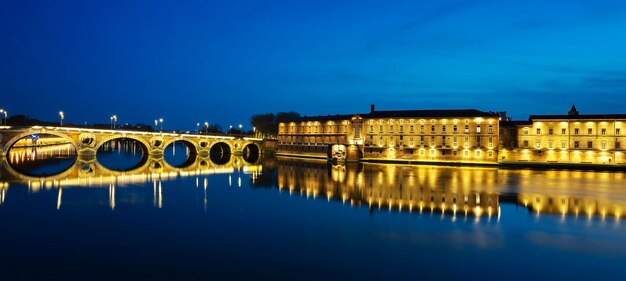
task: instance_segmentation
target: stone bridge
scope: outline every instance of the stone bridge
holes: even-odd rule
[[[164,149],[173,142],[179,141],[185,144],[192,154],[205,157],[215,152],[237,155],[241,155],[245,152],[252,151],[262,155],[264,151],[264,143],[263,139],[238,136],[218,135],[180,134],[176,133],[115,130],[63,127],[48,127],[35,126],[31,127],[0,127],[0,158],[5,157],[13,145],[21,139],[35,134],[44,135],[52,135],[66,140],[74,146],[79,158],[95,157],[97,151],[106,142],[117,139],[130,139],[139,142],[143,156],[162,157]]]

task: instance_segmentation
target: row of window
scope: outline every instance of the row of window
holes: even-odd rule
[[[620,136],[621,132],[621,128],[616,128],[615,131],[615,136]],[[580,129],[578,128],[574,128],[574,135],[580,135]],[[587,128],[587,135],[593,135],[593,129],[591,128]],[[601,128],[601,135],[607,135],[607,129],[605,128]],[[561,135],[567,135],[567,129],[563,128],[561,128]],[[551,128],[549,129],[548,130],[548,135],[553,135],[555,131]],[[527,135],[529,134],[529,128],[524,128],[524,134]],[[536,128],[536,134],[539,135],[541,134],[541,128]]]
[[[454,156],[458,156],[458,152],[456,150],[454,151],[440,151],[442,156],[450,155]],[[480,150],[475,150],[474,152],[474,156],[478,158],[482,157],[483,155],[482,151]],[[412,153],[418,153],[420,157],[421,156],[426,156],[426,150],[422,149],[418,150],[420,151],[415,151]],[[428,152],[429,156],[436,156],[436,150],[432,149],[427,151],[430,151]],[[466,157],[470,157],[470,151],[468,150],[464,150],[463,152],[463,156]],[[494,153],[494,152],[490,150],[486,152],[488,157],[493,157]]]
[[[582,144],[584,144],[580,141],[574,141],[574,148],[583,148]],[[586,146],[586,148],[591,149],[593,148],[593,141],[587,141]],[[607,142],[602,140],[600,149],[607,149]],[[565,141],[561,141],[560,144],[561,148],[563,149],[567,148],[567,142]],[[552,141],[548,141],[548,148],[555,148],[554,146],[554,142]],[[523,147],[528,147],[529,145],[529,141],[524,139],[523,143]],[[615,149],[620,149],[621,147],[621,143],[619,142],[615,142]],[[535,145],[536,148],[539,149],[541,148],[541,142],[537,141]]]
[[[447,131],[446,124],[441,127],[441,133],[446,135]],[[493,134],[494,130],[492,125],[489,125],[487,129],[489,134]],[[458,125],[453,125],[452,131],[454,134],[458,133]],[[420,124],[419,133],[425,133],[425,126]],[[481,133],[482,131],[481,125],[476,125],[476,133]],[[467,124],[464,128],[464,133],[470,133],[470,129]],[[431,125],[430,133],[436,133],[436,129],[434,125]],[[404,126],[400,124],[399,129],[399,133],[404,133]],[[414,133],[414,126],[410,124],[409,129],[409,133]],[[369,133],[374,133],[374,126],[369,125]],[[392,124],[389,128],[389,133],[394,133],[394,127]],[[379,128],[379,133],[383,133],[384,129],[382,125]]]
[[[420,135],[419,140],[420,145],[426,145],[426,138]],[[470,138],[467,136],[463,138],[464,140],[464,147],[469,147],[469,142]],[[458,137],[453,137],[452,147],[458,147]],[[493,137],[488,137],[488,147],[493,149]],[[430,140],[430,145],[433,146],[436,144],[436,137],[431,135]],[[370,135],[368,139],[368,145],[375,145],[373,136]],[[444,146],[448,145],[446,137],[441,137],[441,145]],[[475,138],[477,146],[481,144],[483,138],[479,136]],[[404,141],[403,136],[400,136],[398,140],[399,140],[398,145],[403,147]],[[409,137],[409,146],[413,146],[415,145],[413,137]],[[378,145],[384,146],[383,139],[381,135],[378,141]],[[391,144],[396,144],[396,140],[394,137],[390,137],[389,142]]]

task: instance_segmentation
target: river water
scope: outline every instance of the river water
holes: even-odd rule
[[[361,164],[330,167],[327,163],[278,158],[246,159],[229,155],[207,158],[190,158],[183,144],[166,149],[165,160],[142,157],[133,142],[110,143],[93,159],[76,159],[74,151],[63,145],[44,148],[18,148],[1,164],[0,185],[0,280],[38,279],[51,280],[175,279],[230,280],[254,279],[273,280],[387,280],[391,279],[536,280],[626,280],[626,220],[626,174],[613,172],[510,170],[490,168]]]

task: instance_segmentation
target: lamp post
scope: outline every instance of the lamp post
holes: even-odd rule
[[[7,113],[4,109],[0,109],[0,114],[4,114],[4,119],[3,121],[5,122],[0,122],[0,125],[4,125],[2,124],[6,125]]]
[[[60,120],[60,125],[63,126],[64,114],[64,112],[62,111],[59,112]]]
[[[232,131],[233,125],[229,125],[229,134],[232,134]]]
[[[155,119],[154,122],[154,130],[156,131],[157,130],[158,120]]]
[[[253,136],[256,137],[256,128],[257,127],[253,126]]]
[[[163,130],[163,123],[164,119],[163,118],[159,118],[160,128],[160,132],[164,131]]]
[[[199,127],[200,123],[198,122],[197,121],[196,128],[196,133],[199,134]]]
[[[240,124],[238,125],[239,131],[239,133],[242,134],[242,124]]]
[[[205,133],[209,134],[208,133],[209,123],[207,122],[204,123],[205,129]]]
[[[112,130],[113,129],[115,129],[117,120],[117,116],[115,115],[114,115],[110,117],[111,121]]]

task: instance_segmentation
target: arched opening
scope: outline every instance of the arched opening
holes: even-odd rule
[[[231,150],[229,145],[223,142],[218,142],[213,145],[210,150],[210,160],[214,163],[220,165],[221,165],[225,164],[229,162],[231,157]]]
[[[197,150],[194,144],[188,141],[182,140],[178,140],[170,143],[166,146],[163,152],[163,156],[166,162],[171,166],[179,168],[183,168],[187,167],[191,165],[196,161],[197,157]]]
[[[247,145],[246,145],[243,150],[243,155],[242,155],[244,160],[249,163],[255,163],[259,160],[260,156],[260,149],[257,144],[252,143]]]
[[[96,155],[99,164],[108,169],[115,171],[128,171],[136,169],[144,165],[148,159],[148,149],[145,144],[137,140],[128,138],[115,138],[103,143],[98,149]]]
[[[75,162],[77,157],[76,149],[71,141],[67,138],[51,134],[42,133],[44,134],[32,134],[24,136],[12,143],[9,148],[7,155],[7,163],[17,172],[24,175],[36,177],[43,177],[57,175],[71,168]]]

